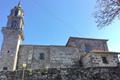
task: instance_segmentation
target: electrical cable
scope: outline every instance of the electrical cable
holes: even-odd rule
[[[34,0],[33,2],[33,6],[34,4],[37,8],[39,7],[43,7],[44,9],[45,10],[53,17],[58,21],[65,25],[67,28],[68,26],[68,29],[72,28],[72,29],[76,34],[80,34],[78,30],[70,24],[62,19],[62,18],[59,17],[55,14],[49,10],[49,9],[42,6],[40,4],[38,1]],[[37,5],[35,5],[35,4],[36,4]]]

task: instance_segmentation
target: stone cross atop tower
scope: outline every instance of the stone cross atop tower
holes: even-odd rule
[[[7,70],[11,71],[16,70],[16,68],[18,57],[18,53],[20,44],[23,39],[24,41],[23,29],[24,23],[23,19],[24,13],[21,5],[20,2],[19,2],[17,6],[14,7],[11,11],[10,15],[8,17],[8,21],[6,27],[3,27],[2,29],[3,37],[3,41],[1,51],[0,66],[0,70]]]

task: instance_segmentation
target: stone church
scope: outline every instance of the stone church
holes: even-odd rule
[[[10,71],[19,70],[23,68],[24,67],[27,69],[32,69],[32,70],[44,68],[72,68],[72,65],[74,65],[76,61],[81,61],[83,66],[87,68],[90,67],[117,67],[119,61],[118,60],[118,52],[109,52],[107,45],[107,41],[109,40],[101,39],[84,38],[74,37],[70,37],[66,45],[62,46],[57,45],[53,46],[47,45],[49,46],[43,45],[29,45],[21,44],[21,43],[24,39],[24,33],[23,35],[24,29],[24,21],[23,16],[24,18],[24,12],[20,3],[12,9],[9,16],[8,17],[8,21],[6,26],[2,28],[3,37],[3,41],[0,53],[0,70],[6,70]]]

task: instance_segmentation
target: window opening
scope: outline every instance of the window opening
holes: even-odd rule
[[[106,57],[102,57],[102,60],[104,64],[108,64],[107,58]]]
[[[44,60],[45,58],[45,57],[44,53],[40,53],[39,58],[40,60]]]
[[[18,14],[18,10],[15,11],[15,16],[19,15]]]
[[[7,67],[3,67],[3,70],[7,70]]]

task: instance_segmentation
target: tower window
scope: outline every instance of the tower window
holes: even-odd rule
[[[10,52],[9,50],[8,53]]]
[[[108,61],[106,57],[102,57],[102,60],[104,64],[108,64]]]
[[[44,53],[40,53],[39,55],[39,59],[42,60],[46,59],[45,58],[45,57]]]
[[[7,70],[7,67],[3,67],[3,70]]]
[[[18,10],[15,10],[15,16],[19,15],[18,14]]]
[[[17,27],[17,21],[15,20],[13,20],[11,27],[15,27],[13,28]]]

